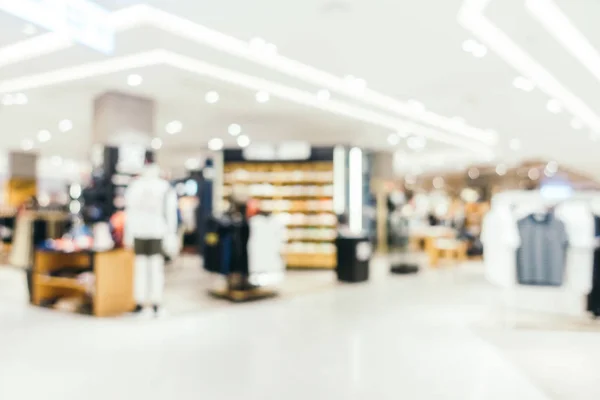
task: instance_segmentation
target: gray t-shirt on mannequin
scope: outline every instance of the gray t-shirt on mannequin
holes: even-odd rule
[[[566,253],[568,245],[568,238],[564,223],[556,218],[553,213],[539,215],[533,214],[518,221],[518,228],[521,240],[521,246],[517,251],[517,276],[519,284],[530,285],[553,286],[561,286],[563,282],[566,259]]]

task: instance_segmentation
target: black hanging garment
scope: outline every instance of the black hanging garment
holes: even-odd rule
[[[600,248],[596,247],[594,254],[593,274],[592,289],[588,297],[587,310],[594,314],[595,317],[600,317]],[[595,236],[597,239],[600,238],[600,217],[594,215],[595,225]]]

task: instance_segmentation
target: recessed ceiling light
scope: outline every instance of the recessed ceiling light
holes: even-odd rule
[[[130,74],[127,79],[127,81],[128,85],[134,87],[138,86],[142,84],[143,80],[142,76],[141,76],[137,74]]]
[[[518,89],[522,90],[526,92],[530,92],[534,90],[535,88],[535,84],[530,80],[521,76],[517,76],[513,81],[513,86]]]
[[[67,132],[73,129],[73,124],[71,120],[65,119],[61,121],[60,121],[58,126],[60,131],[64,133],[65,132]]]
[[[217,91],[210,91],[206,93],[205,97],[205,101],[210,104],[214,104],[218,102],[220,97]]]
[[[507,168],[505,164],[498,164],[495,169],[496,173],[500,176],[502,176],[506,175],[507,171]]]
[[[13,96],[14,102],[17,105],[26,105],[28,102],[28,97],[23,93],[18,93]]]
[[[538,169],[536,168],[531,168],[528,172],[528,176],[531,180],[535,180],[539,179],[540,175],[540,173]]]
[[[34,144],[33,140],[29,139],[24,139],[23,141],[22,139],[21,146],[22,150],[27,151],[33,150]]]
[[[514,151],[517,151],[521,149],[521,142],[519,139],[515,138],[514,138],[509,141],[509,148]]]
[[[230,124],[228,128],[228,133],[233,136],[238,136],[240,133],[241,135],[242,130],[241,126],[238,124]]]
[[[25,24],[22,30],[22,33],[28,36],[30,36],[35,35],[38,31],[36,27],[32,24]]]
[[[584,126],[582,121],[576,118],[573,118],[571,121],[570,125],[573,129],[578,130],[582,129],[583,127]]]
[[[395,146],[399,144],[400,142],[400,138],[397,134],[393,133],[391,134],[389,134],[387,140],[390,145]]]
[[[330,99],[331,97],[331,95],[329,91],[325,89],[322,89],[317,92],[317,99],[320,101],[326,101]]]
[[[407,139],[407,145],[409,149],[417,151],[420,150],[424,149],[426,146],[427,141],[425,137],[421,136],[412,136]]]
[[[560,113],[562,110],[562,105],[560,101],[556,99],[549,99],[547,103],[546,107],[549,112],[556,114]]]
[[[246,147],[250,145],[250,139],[248,136],[244,135],[240,135],[239,137],[238,135],[237,142],[238,146],[242,147],[242,148]]]
[[[219,151],[223,148],[224,144],[223,140],[219,138],[214,138],[208,141],[208,148],[213,151]]]
[[[48,142],[51,138],[52,137],[51,133],[47,130],[40,130],[38,133],[37,137],[39,142],[43,143]]]
[[[260,103],[265,103],[269,101],[270,99],[270,95],[268,92],[264,91],[258,91],[256,94],[256,101]]]
[[[157,150],[159,150],[162,146],[163,143],[161,139],[159,138],[153,138],[151,142],[151,145],[152,149]]]
[[[480,173],[478,169],[476,168],[470,168],[468,172],[468,176],[472,179],[477,179],[480,175]]]
[[[166,125],[165,129],[167,133],[172,135],[177,134],[181,132],[183,128],[183,124],[179,121],[175,120],[170,122]]]

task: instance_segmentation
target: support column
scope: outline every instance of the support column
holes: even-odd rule
[[[4,192],[4,204],[13,207],[18,207],[30,198],[37,195],[37,181],[36,176],[38,155],[34,153],[13,152],[9,153],[8,160],[7,180]]]
[[[97,97],[94,101],[94,114],[93,143],[105,145],[109,143],[122,143],[123,138],[130,138],[136,136],[141,136],[146,138],[148,142],[153,137],[155,129],[154,125],[155,107],[154,101],[146,98],[138,97],[116,92],[107,92]]]
[[[104,208],[105,218],[124,207],[124,194],[132,176],[140,173],[146,160],[154,158],[151,148],[151,141],[154,136],[155,104],[153,100],[116,92],[107,92],[94,99],[93,150],[96,165],[102,165],[104,173],[104,182],[106,193],[108,198]]]

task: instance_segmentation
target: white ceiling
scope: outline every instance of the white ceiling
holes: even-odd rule
[[[411,161],[436,159],[436,154],[453,153],[447,163],[455,169],[457,152],[476,163],[494,153],[496,162],[508,162],[529,157],[553,159],[600,178],[600,164],[595,159],[600,143],[590,139],[590,133],[597,131],[595,110],[600,106],[600,82],[583,63],[593,64],[593,57],[578,59],[573,51],[578,42],[561,43],[526,6],[532,4],[541,7],[556,4],[593,46],[599,36],[595,34],[600,5],[593,0],[378,0],[309,0],[293,2],[271,0],[206,2],[191,0],[158,0],[142,2],[154,8],[139,8],[129,13],[125,10],[141,1],[105,0],[96,2],[116,12],[117,50],[110,58],[79,45],[69,45],[42,33],[32,39],[21,32],[25,23],[0,12],[0,92],[22,91],[29,96],[29,105],[0,108],[0,147],[17,150],[24,138],[34,139],[40,128],[56,132],[57,122],[66,117],[74,121],[74,131],[55,135],[50,142],[36,145],[42,154],[85,159],[90,141],[92,98],[105,91],[117,90],[153,98],[157,101],[156,134],[164,139],[164,152],[186,159],[204,151],[209,138],[222,137],[228,146],[236,143],[227,133],[229,123],[239,123],[254,142],[267,140],[304,139],[321,144],[342,143],[410,153],[403,141],[397,146],[390,146],[386,139],[394,131],[427,135],[429,139],[424,156],[411,154]],[[246,44],[257,36],[277,45],[278,56],[261,56],[248,51]],[[22,62],[8,56],[31,45],[31,40],[47,40],[46,55],[35,54]],[[487,56],[477,59],[460,48],[466,39],[475,39],[489,46]],[[368,90],[351,92],[344,87],[343,77],[350,74],[367,81]],[[523,74],[539,85],[528,93],[513,87],[514,78]],[[183,133],[171,136],[164,133],[164,125],[173,118],[184,122]],[[257,104],[253,97],[257,88],[268,88],[273,96],[268,104]],[[563,112],[554,115],[546,110],[546,104],[553,96],[565,103]],[[132,89],[125,84],[128,73],[137,73],[145,77],[142,86]],[[111,65],[101,76],[81,67],[106,61]],[[312,98],[324,86],[332,92],[331,101],[322,104]],[[218,90],[222,101],[212,106],[203,101],[207,90]],[[585,128],[575,131],[570,125],[575,114],[584,121]],[[226,35],[224,42],[228,49],[219,48],[214,30]],[[522,142],[521,150],[511,150],[508,143],[516,137]],[[514,57],[519,48],[529,54],[528,63]],[[410,99],[423,103],[429,112],[419,112]],[[125,61],[142,61],[145,53],[146,66],[134,66]],[[229,78],[232,73],[242,74],[234,84]],[[226,74],[214,73],[214,66],[226,69]],[[532,59],[538,68],[532,70]]]

